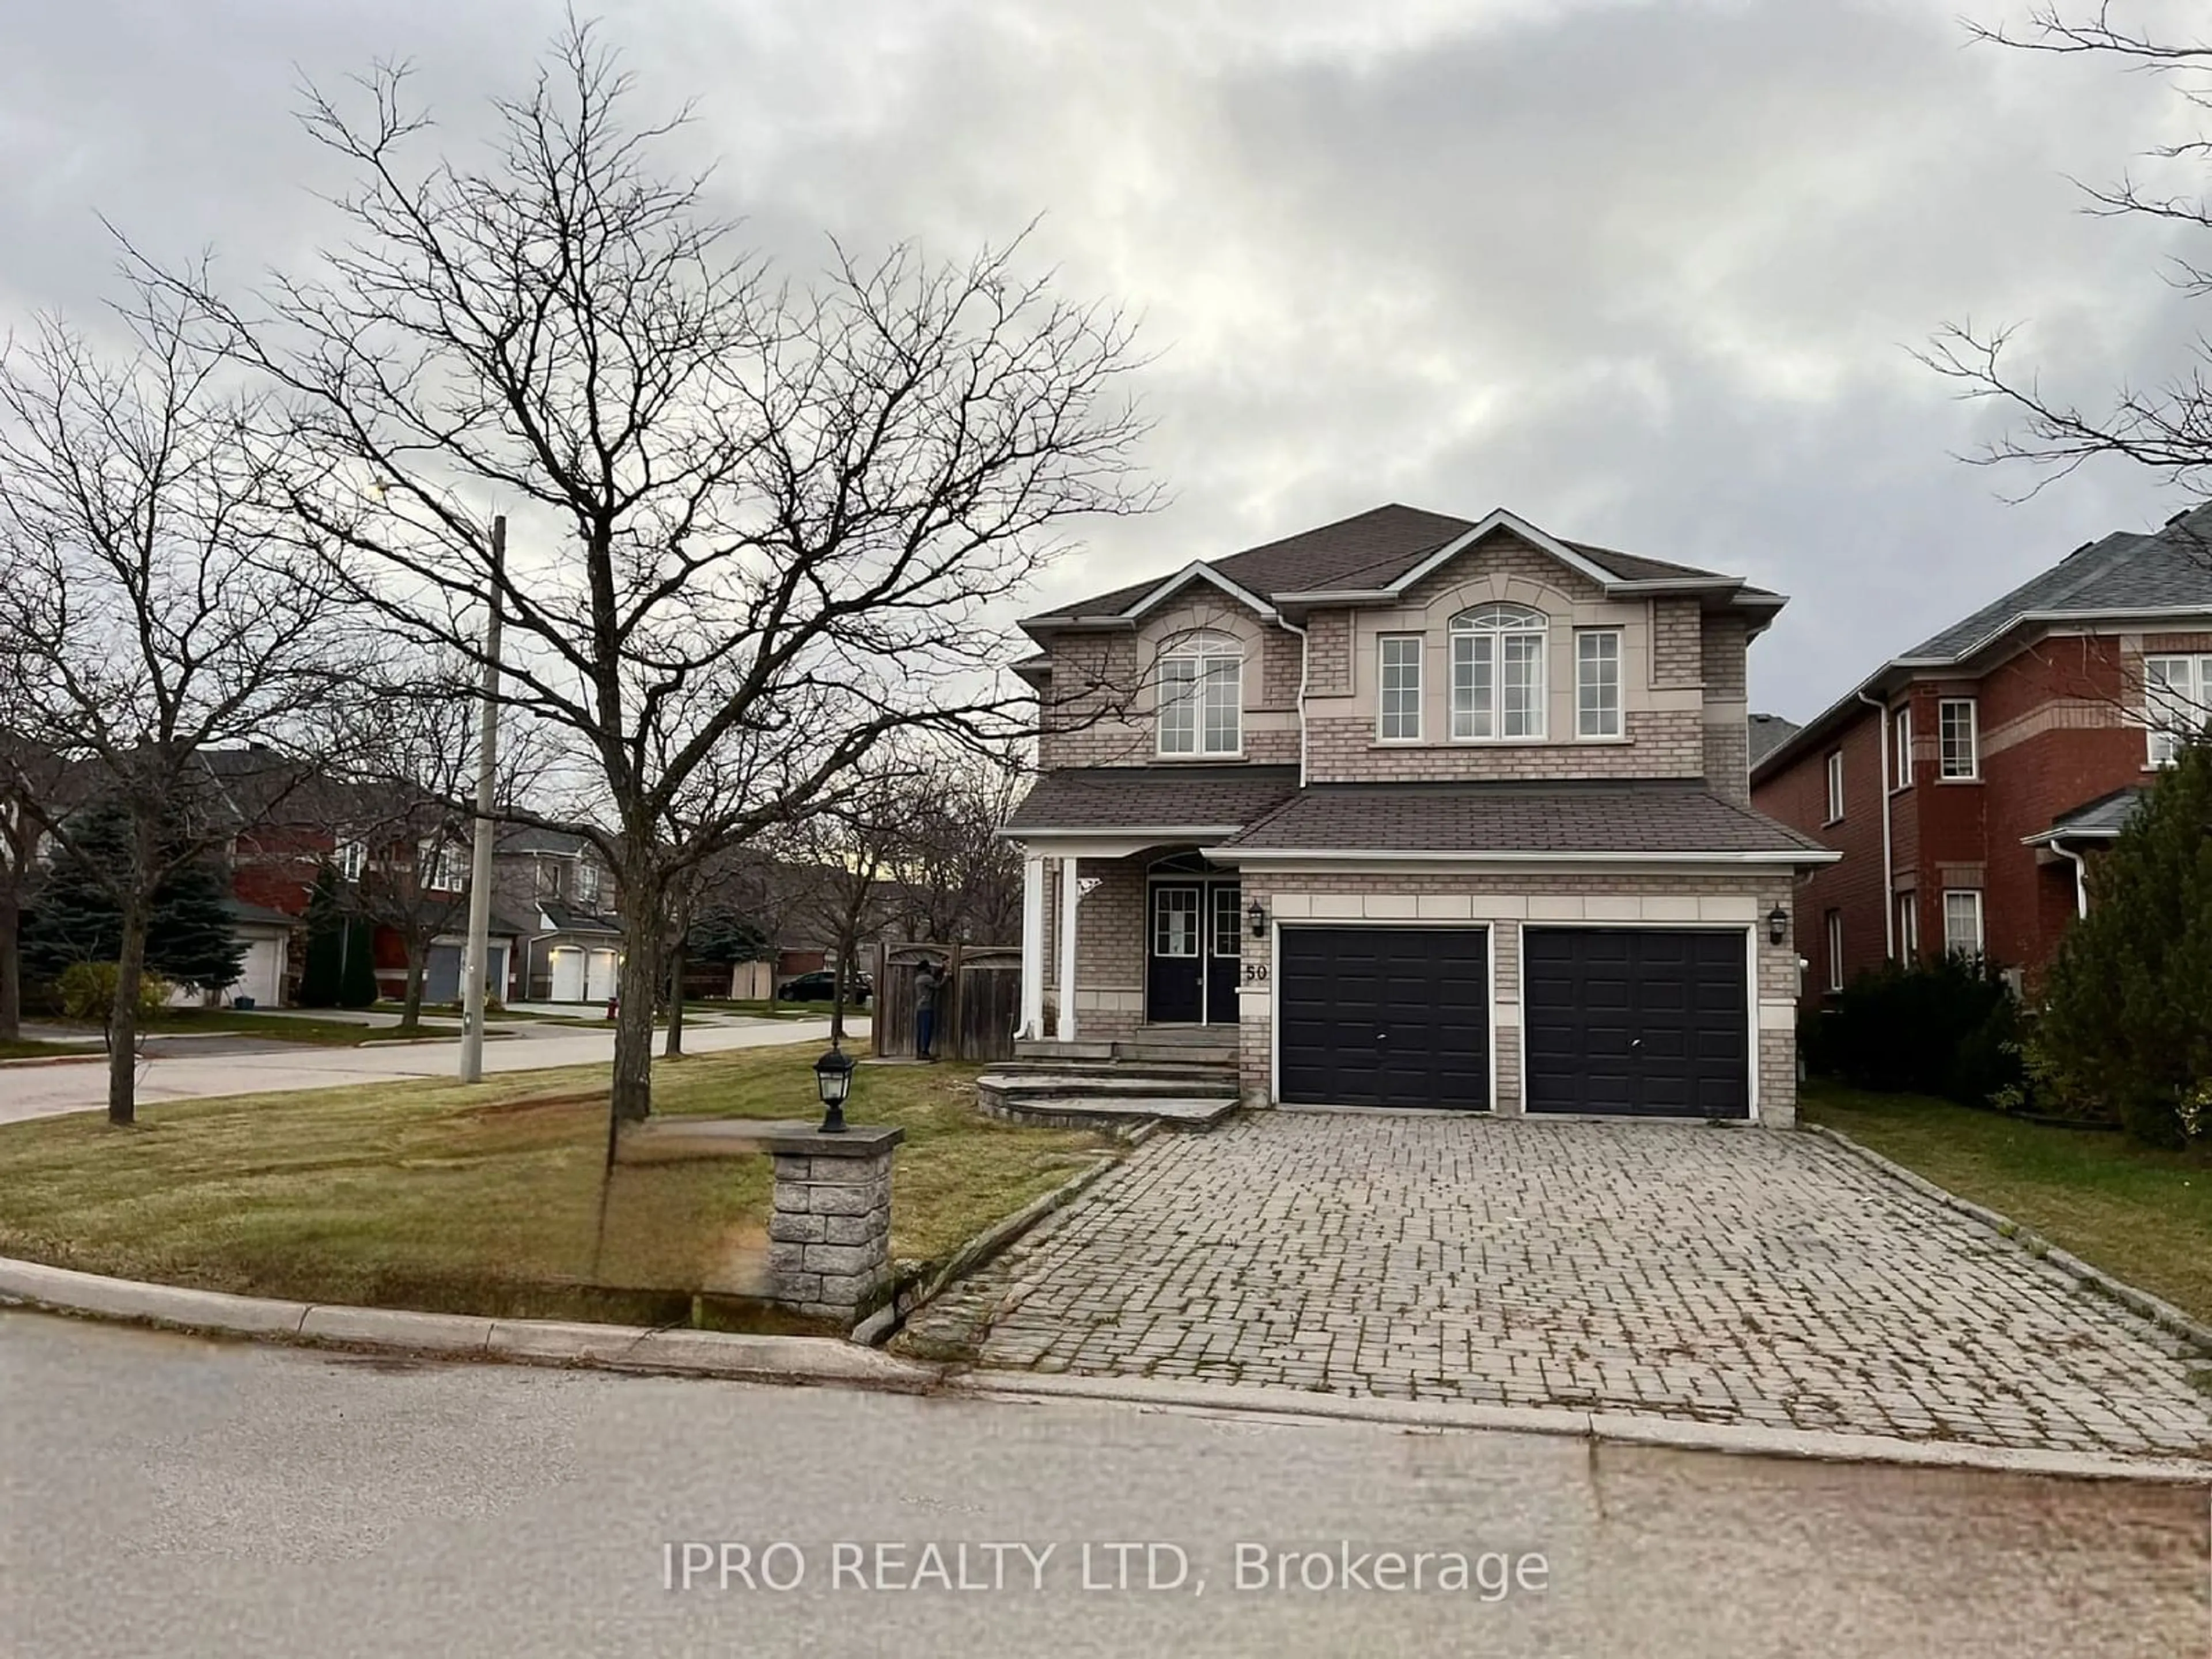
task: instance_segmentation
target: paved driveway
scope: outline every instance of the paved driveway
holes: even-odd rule
[[[1425,1115],[1279,1111],[1243,1118],[1211,1136],[1164,1136],[916,1323],[924,1340],[988,1327],[981,1357],[988,1366],[1265,1384],[1344,1394],[1623,1410],[1714,1420],[2129,1454],[2212,1455],[2212,1402],[2189,1381],[2199,1361],[2183,1344],[1990,1231],[1811,1134],[1667,1125],[1561,1123]]]

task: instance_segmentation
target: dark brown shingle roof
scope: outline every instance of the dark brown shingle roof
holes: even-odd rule
[[[1009,833],[1054,830],[1137,828],[1223,829],[1250,823],[1288,799],[1297,785],[1296,766],[1170,766],[1066,769],[1044,773],[1005,825]]]
[[[1826,853],[1820,844],[1746,806],[1729,802],[1698,784],[1656,782],[1621,785],[1356,785],[1310,787],[1224,844],[1229,848],[1258,851],[1617,854]]]
[[[1207,562],[1212,570],[1265,601],[1282,593],[1384,586],[1474,526],[1476,521],[1392,503],[1311,530]],[[1579,543],[1565,544],[1620,580],[1699,580],[1715,573]],[[1168,578],[1162,576],[1060,607],[1055,615],[1091,617],[1117,616]]]

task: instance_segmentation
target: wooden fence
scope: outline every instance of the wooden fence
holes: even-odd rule
[[[945,971],[936,996],[936,1033],[933,1051],[945,1059],[984,1061],[1011,1058],[1020,1002],[1020,951],[1018,946],[903,944],[878,946],[871,1006],[874,1050],[878,1055],[910,1057],[915,1054],[915,986],[917,970],[924,959],[934,962]]]

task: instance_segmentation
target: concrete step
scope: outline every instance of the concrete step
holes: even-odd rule
[[[1043,1127],[1115,1128],[1154,1120],[1172,1128],[1201,1130],[1213,1127],[1237,1108],[1236,1098],[1126,1097],[1048,1096],[1022,1096],[994,1103],[987,1097],[983,1110],[994,1118]]]
[[[1233,1022],[1211,1024],[1170,1025],[1147,1025],[1139,1027],[1131,1038],[1121,1040],[1117,1047],[1132,1043],[1154,1047],[1235,1048],[1238,1028]]]
[[[1158,1077],[1133,1075],[1121,1070],[1089,1073],[994,1070],[978,1078],[978,1091],[1006,1097],[1054,1096],[1115,1098],[1210,1097],[1236,1098],[1239,1088],[1234,1074]]]
[[[1007,1076],[1069,1076],[1139,1078],[1166,1079],[1235,1079],[1237,1067],[1231,1063],[1182,1058],[1146,1060],[1121,1059],[1105,1060],[1079,1058],[1041,1059],[1018,1057],[994,1064],[992,1072]]]
[[[1116,1060],[1137,1063],[1187,1062],[1234,1068],[1240,1056],[1235,1042],[1206,1044],[1190,1043],[1160,1044],[1140,1039],[1117,1042],[1115,1046]]]
[[[1015,1044],[1016,1060],[1112,1060],[1115,1046],[1109,1041],[1083,1042],[1061,1042],[1055,1039],[1035,1039],[1018,1038]]]

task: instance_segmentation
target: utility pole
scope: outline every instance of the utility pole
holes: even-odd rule
[[[493,872],[501,631],[500,594],[506,544],[505,515],[495,515],[491,522],[489,615],[486,628],[478,765],[467,936],[464,965],[464,1023],[459,1073],[460,1081],[473,1083],[482,1079]]]

